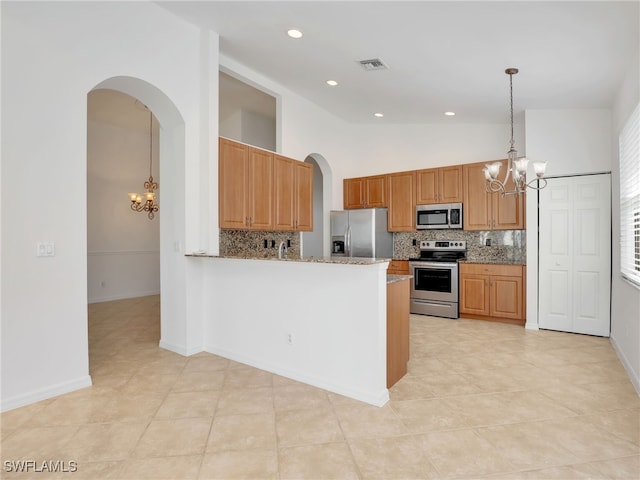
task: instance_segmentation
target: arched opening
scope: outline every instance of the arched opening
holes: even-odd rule
[[[125,210],[134,224],[144,229],[152,229],[152,234],[146,238],[149,243],[148,248],[135,249],[131,252],[117,251],[104,255],[112,268],[114,264],[130,261],[132,270],[124,273],[133,282],[137,282],[136,273],[156,262],[156,293],[159,288],[160,298],[147,303],[147,307],[136,306],[135,296],[130,294],[132,310],[139,314],[142,308],[149,308],[160,312],[160,321],[151,326],[160,332],[160,346],[175,346],[176,332],[186,331],[184,316],[177,314],[185,296],[175,291],[166,295],[162,291],[171,288],[171,278],[176,276],[175,271],[179,269],[179,260],[173,253],[180,251],[185,242],[184,212],[185,192],[184,180],[185,174],[185,129],[184,120],[171,100],[161,91],[147,82],[131,77],[112,77],[98,84],[89,92],[87,96],[99,95],[106,90],[118,92],[125,98],[133,98],[146,107],[139,112],[145,118],[146,128],[145,141],[149,142],[149,111],[153,114],[152,132],[157,141],[150,146],[154,151],[152,159],[154,175],[161,185],[156,193],[160,209],[153,220],[149,220],[146,213],[138,213],[130,210],[127,194],[132,191],[141,191],[149,173],[149,151],[141,158],[119,164],[126,172],[111,172],[105,182],[121,182],[122,196],[113,199],[103,212],[94,212],[87,208],[87,237],[91,235],[92,215],[99,213],[113,216],[115,211]],[[116,231],[100,232],[100,235],[115,236],[137,235],[126,222],[115,222],[119,227]],[[132,175],[129,170],[136,172],[133,185],[121,180]],[[88,281],[103,281],[92,277],[93,273],[88,266],[87,271]],[[104,147],[109,139],[102,139]],[[137,134],[133,132],[129,137],[135,138]],[[118,296],[122,298],[127,297],[120,292]],[[87,187],[92,187],[88,178]],[[89,191],[89,196],[97,192]],[[180,348],[169,348],[176,351]],[[131,219],[131,215],[139,217]]]
[[[315,256],[330,256],[330,211],[332,207],[332,173],[329,164],[323,156],[317,153],[312,153],[305,158],[305,162],[313,164],[314,173],[314,230],[311,232],[303,232],[302,237],[302,252],[305,257]]]

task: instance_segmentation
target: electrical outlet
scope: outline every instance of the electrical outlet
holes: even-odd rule
[[[266,239],[264,239],[263,244],[264,248],[268,248],[268,240]]]
[[[294,337],[293,333],[287,333],[286,336],[286,341],[288,345],[293,345],[294,343]]]
[[[55,245],[53,242],[49,242],[45,241],[46,242],[37,242],[37,246],[36,257],[51,257],[55,256]]]

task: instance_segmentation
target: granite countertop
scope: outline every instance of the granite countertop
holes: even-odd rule
[[[410,279],[414,277],[411,275],[406,275],[388,274],[387,277],[387,284],[395,283],[398,282]]]
[[[198,252],[194,252],[185,255],[185,256],[196,257],[237,259],[254,260],[279,261],[313,263],[347,264],[352,265],[369,265],[391,261],[387,258],[372,258],[350,257],[286,257],[280,259],[276,257],[239,256],[226,256],[214,255]]]

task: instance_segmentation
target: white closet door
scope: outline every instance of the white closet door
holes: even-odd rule
[[[610,335],[611,236],[611,187],[609,174],[548,179],[548,186],[539,192],[539,328],[603,336]]]

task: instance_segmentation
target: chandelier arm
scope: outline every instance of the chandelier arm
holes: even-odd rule
[[[528,183],[525,186],[534,190],[540,190],[544,189],[547,185],[547,179],[543,177],[541,178],[536,178],[532,180]]]

